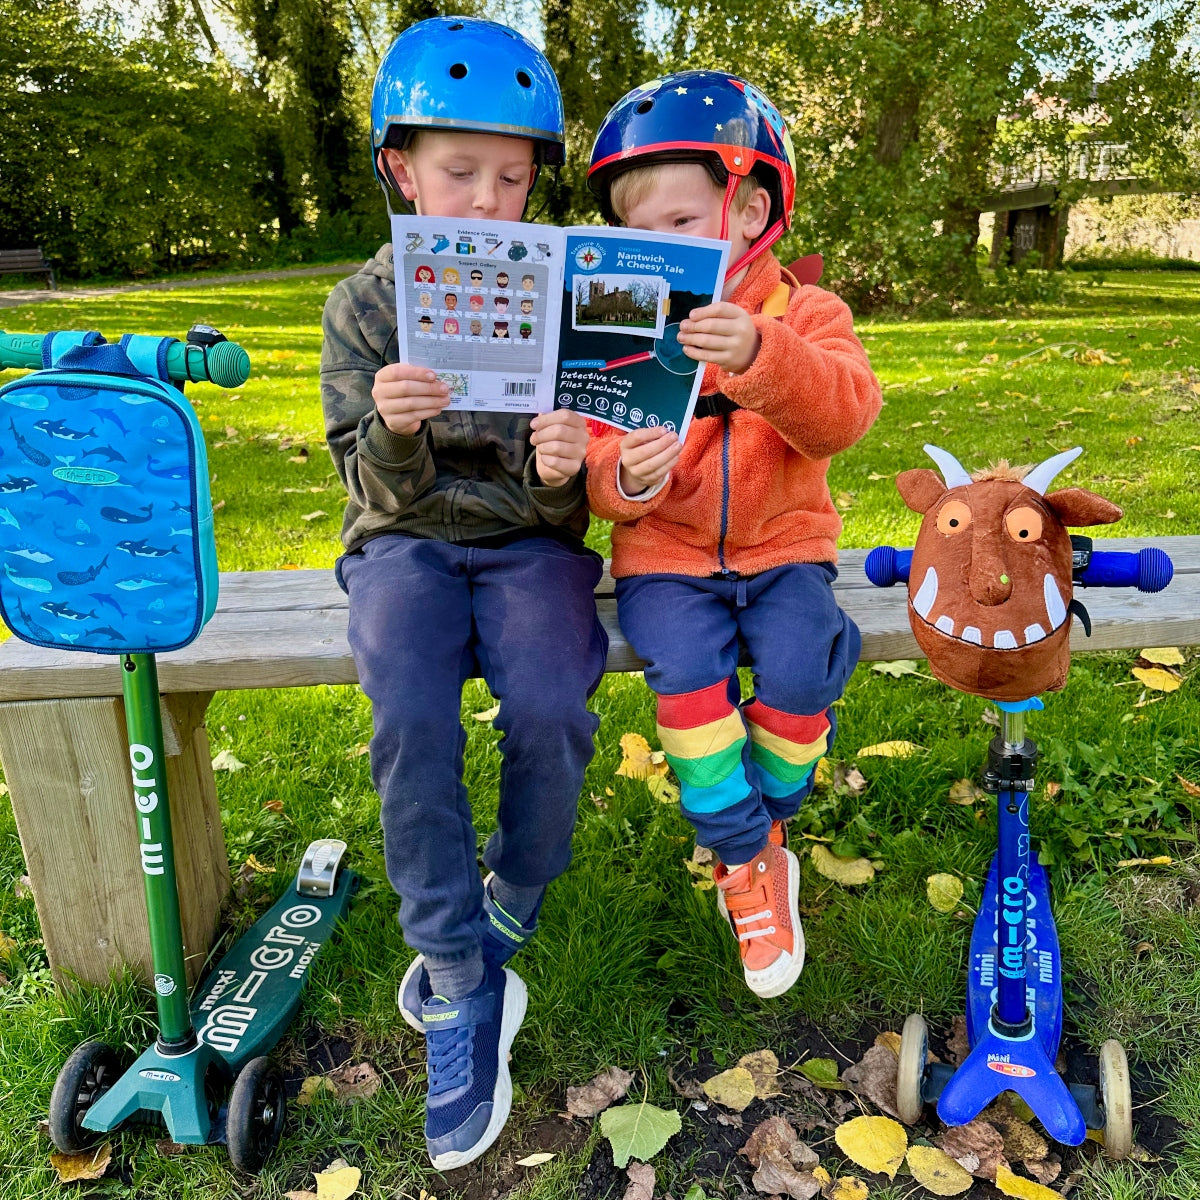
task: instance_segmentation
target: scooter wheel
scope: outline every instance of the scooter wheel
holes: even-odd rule
[[[924,1106],[922,1090],[928,1047],[928,1026],[920,1014],[911,1014],[907,1018],[902,1029],[896,1090],[898,1114],[903,1122],[909,1125],[916,1124],[921,1118]]]
[[[1114,1039],[1109,1039],[1099,1049],[1099,1077],[1105,1117],[1104,1144],[1106,1156],[1114,1160],[1124,1159],[1130,1152],[1133,1142],[1132,1103],[1129,1071],[1126,1053],[1120,1043]]]
[[[286,1099],[283,1076],[278,1067],[266,1057],[258,1057],[249,1061],[238,1075],[230,1096],[227,1115],[227,1148],[232,1162],[237,1168],[251,1174],[258,1174],[281,1138],[286,1118]]]
[[[121,1075],[122,1068],[116,1052],[104,1042],[90,1041],[79,1046],[68,1059],[58,1074],[52,1091],[48,1122],[51,1139],[58,1150],[64,1153],[76,1153],[86,1149],[98,1140],[99,1134],[83,1127],[82,1123],[88,1111],[113,1085]]]

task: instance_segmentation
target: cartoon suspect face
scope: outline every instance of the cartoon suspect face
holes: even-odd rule
[[[497,274],[496,281],[498,288],[508,288],[509,278],[507,272],[502,271]]]
[[[521,323],[519,330],[521,339],[528,339],[531,337],[532,327],[529,323]]]
[[[432,331],[433,323],[431,317],[428,315],[422,315],[419,319],[418,324],[423,333]]]
[[[503,313],[507,312],[509,301],[507,297],[494,297],[494,306],[499,313]]]
[[[432,268],[426,265],[422,265],[417,268],[414,278],[417,284],[433,284],[435,281],[435,274]]]
[[[526,291],[532,291],[534,287],[535,281],[533,274],[527,274],[522,277],[522,288]]]
[[[483,307],[484,303],[484,299],[481,295],[473,294],[467,300],[472,311],[480,311]]]
[[[443,270],[442,277],[442,283],[449,285],[458,285],[460,282],[460,275],[456,268],[448,267]]]
[[[530,299],[522,299],[520,303],[520,307],[522,315],[529,315],[533,309],[533,301]]]
[[[445,309],[453,311],[457,308],[458,300],[457,294],[449,293],[444,298]]]
[[[456,318],[449,317],[444,320],[444,331],[446,334],[457,335],[459,332],[459,324]]]
[[[909,577],[909,620],[917,641],[928,657],[934,675],[959,690],[998,700],[1021,700],[1064,686],[1069,668],[1070,608],[1073,600],[1072,549],[1067,527],[1106,524],[1120,519],[1121,509],[1104,498],[1078,487],[1043,495],[1052,478],[1078,451],[1055,456],[1024,474],[1004,466],[969,477],[948,452],[926,447],[945,472],[945,483],[933,470],[909,470],[897,476],[897,487],[908,508],[925,515],[914,548]]]
[[[477,319],[470,320],[470,335],[477,337],[482,335],[482,322]]]
[[[497,321],[494,326],[492,334],[493,338],[509,338],[509,329],[507,321]]]
[[[472,286],[478,286],[482,285],[483,279],[483,273],[481,269],[475,268],[470,271],[469,279]]]
[[[425,292],[421,292],[419,298],[420,305],[425,308],[429,308],[432,303],[432,294]]]

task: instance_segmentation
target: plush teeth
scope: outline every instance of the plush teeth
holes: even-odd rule
[[[1046,574],[1044,578],[1044,600],[1052,631],[1057,628],[1065,620],[1066,614],[1066,608],[1059,592],[1057,584],[1052,575]]]
[[[1046,632],[1040,624],[1035,623],[1026,627],[1024,632],[1027,645],[1041,640],[1046,637]]]
[[[999,630],[994,635],[993,643],[995,649],[1012,649],[1017,647],[1017,642],[1012,632],[1008,630]]]
[[[970,626],[966,626],[963,630],[961,637],[963,641],[978,645],[982,645],[981,633],[978,627]]]
[[[927,569],[924,579],[912,601],[914,608],[922,619],[926,619],[937,596],[938,580],[936,569],[930,565]]]
[[[939,617],[935,623],[936,628],[949,635],[953,635],[954,631],[954,620],[946,614]]]

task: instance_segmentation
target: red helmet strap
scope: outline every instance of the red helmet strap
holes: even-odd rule
[[[726,181],[721,215],[720,240],[728,239],[728,224],[729,214],[734,196],[743,178],[730,172]]]
[[[734,276],[772,246],[782,235],[784,231],[784,220],[780,218],[763,232],[738,260],[727,268],[726,279]]]

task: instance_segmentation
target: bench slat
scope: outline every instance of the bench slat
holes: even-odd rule
[[[219,609],[199,638],[183,650],[158,656],[160,688],[168,693],[354,683],[357,677],[346,639],[348,617],[345,598],[328,570],[232,573],[222,575]],[[1078,594],[1091,613],[1094,637],[1086,639],[1077,623],[1071,636],[1074,650],[1129,649],[1149,645],[1200,645],[1200,537],[1155,539],[1177,562],[1176,578],[1165,592],[1151,596],[1129,590],[1081,589]],[[0,701],[119,695],[121,690],[118,661],[115,657],[44,649],[11,638],[0,647]],[[921,657],[907,622],[905,589],[880,589],[861,585],[863,551],[845,551],[835,589],[840,603],[863,631],[863,661]],[[609,671],[639,670],[641,664],[619,632],[610,579],[597,587],[597,605],[610,636]],[[1103,549],[1134,550],[1146,544],[1147,539],[1105,539]]]

